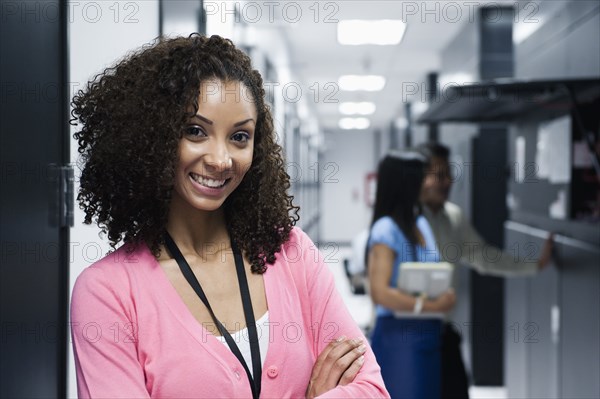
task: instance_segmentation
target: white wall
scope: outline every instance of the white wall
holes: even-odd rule
[[[323,242],[348,242],[362,230],[369,227],[372,214],[372,209],[365,204],[365,177],[368,173],[375,172],[373,132],[366,131],[342,131],[327,133],[325,137],[326,151],[323,155],[320,165],[321,175],[321,236]]]
[[[73,1],[69,3],[69,58],[71,96],[77,91],[84,88],[88,80],[118,59],[122,58],[127,52],[151,41],[159,35],[159,0],[146,0],[138,2]],[[109,248],[108,241],[99,237],[99,228],[94,225],[83,225],[84,213],[78,207],[76,202],[75,211],[74,226],[71,230],[70,275],[70,292],[72,291],[73,283],[82,270],[105,255]],[[68,398],[77,398],[76,379],[72,352],[69,344]],[[71,163],[75,163],[77,159],[77,143],[72,137],[78,127],[71,127]],[[78,178],[81,172],[75,165],[75,193],[79,190]]]

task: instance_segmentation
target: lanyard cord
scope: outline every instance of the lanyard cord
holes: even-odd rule
[[[253,372],[253,377],[237,345],[229,333],[222,324],[216,317],[200,284],[193,273],[189,265],[183,256],[172,238],[168,232],[166,232],[165,239],[167,247],[177,262],[185,278],[200,298],[208,310],[219,331],[226,341],[231,350],[241,363],[245,370],[251,387],[253,398],[258,399],[261,391],[261,378],[262,370],[258,340],[258,336],[252,307],[250,294],[241,252],[232,240],[231,244],[235,262],[238,280],[250,343]]]

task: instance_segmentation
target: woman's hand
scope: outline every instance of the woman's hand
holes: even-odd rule
[[[310,380],[306,392],[306,398],[314,398],[334,388],[338,385],[346,385],[353,381],[364,362],[364,354],[366,350],[366,346],[361,338],[350,340],[342,336],[336,340],[327,345],[318,357],[313,368]]]
[[[425,301],[423,308],[424,311],[435,312],[440,312],[445,313],[449,311],[454,307],[456,300],[456,296],[454,290],[451,288],[433,300],[429,300]]]
[[[552,259],[552,255],[554,244],[554,233],[550,233],[544,243],[540,256],[538,260],[538,270],[544,269],[550,263]]]

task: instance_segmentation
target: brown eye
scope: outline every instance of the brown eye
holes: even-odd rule
[[[207,135],[206,134],[202,128],[196,125],[192,126],[190,126],[186,128],[186,134],[190,136],[197,137],[204,137]]]
[[[245,143],[250,139],[250,135],[246,132],[242,131],[235,133],[232,137],[233,140],[240,143]]]

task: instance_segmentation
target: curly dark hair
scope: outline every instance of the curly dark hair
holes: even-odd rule
[[[285,168],[281,147],[277,145],[271,113],[265,101],[265,91],[260,73],[252,68],[251,60],[229,40],[216,35],[208,37],[195,33],[187,37],[166,38],[160,37],[129,54],[114,66],[106,69],[89,82],[85,92],[81,90],[73,97],[71,125],[78,120],[83,128],[73,135],[78,141],[82,173],[77,201],[86,214],[84,224],[92,224],[92,217],[108,238],[113,251],[120,240],[135,245],[144,241],[155,257],[160,257],[160,246],[164,241],[169,205],[174,187],[178,144],[183,135],[186,122],[198,111],[198,99],[201,82],[211,79],[242,82],[250,91],[258,113],[252,164],[241,183],[223,204],[226,224],[231,237],[248,257],[253,273],[264,273],[267,263],[272,264],[282,244],[288,240],[290,231],[298,220],[298,207],[293,205],[293,196],[287,194],[290,184]]]

